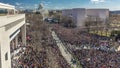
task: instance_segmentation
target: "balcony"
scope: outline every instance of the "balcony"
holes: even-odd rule
[[[8,25],[9,25],[14,22],[22,20],[26,19],[25,18],[25,14],[16,14],[14,15],[0,15],[0,27],[2,27]]]

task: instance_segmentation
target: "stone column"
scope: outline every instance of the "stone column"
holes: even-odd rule
[[[26,24],[24,24],[21,29],[22,37],[22,43],[25,47],[26,45]]]
[[[16,14],[16,10],[14,8],[13,12],[14,10],[14,14]]]
[[[7,15],[10,15],[10,10],[8,8],[7,12]]]
[[[1,63],[0,66],[1,64],[0,68],[11,68],[11,59],[10,46],[10,40],[8,32],[5,30],[5,27],[1,27],[0,30],[0,46],[1,50],[0,48],[1,52],[0,50],[1,55],[0,62]]]
[[[11,42],[12,45],[11,45],[14,51],[15,48],[15,45],[13,39]]]

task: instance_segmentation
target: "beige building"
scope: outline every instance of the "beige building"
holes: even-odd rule
[[[64,16],[68,16],[72,17],[74,21],[75,21],[77,26],[83,26],[84,25],[83,22],[85,21],[86,13],[86,9],[82,8],[76,8],[74,9],[68,9],[62,10],[62,15]]]
[[[109,18],[109,9],[86,9],[86,15],[88,16],[99,17],[104,23],[106,19]]]
[[[24,47],[26,44],[26,29],[25,18],[25,14],[17,14],[16,11],[15,6],[14,6],[7,4],[0,3],[0,10],[4,10],[5,12],[6,13],[1,13],[0,16],[0,68],[11,68],[11,59],[14,54],[14,50],[15,52],[14,48],[18,47],[19,43],[18,38],[18,36],[21,36],[21,42],[23,43],[21,43]],[[12,44],[14,40],[14,47]],[[13,50],[12,52],[10,51]]]
[[[93,18],[98,17],[102,20],[103,20],[104,23],[105,21],[109,16],[109,10],[107,9],[90,9],[80,8],[76,8],[74,9],[68,9],[62,10],[62,15],[65,16],[69,16],[73,17],[73,18],[75,21],[77,26],[79,26],[83,27],[85,24],[85,22],[88,16],[91,16]],[[95,20],[95,19],[94,18],[94,20]]]
[[[47,19],[49,15],[49,11],[46,9],[44,9],[44,5],[41,3],[38,8],[38,9],[33,11],[35,14],[37,12],[41,14],[43,18],[43,21],[46,17]]]

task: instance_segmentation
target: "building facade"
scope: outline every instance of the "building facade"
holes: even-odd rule
[[[62,15],[65,16],[69,16],[73,17],[75,21],[77,26],[81,26],[82,27],[86,24],[84,24],[88,16],[89,16],[93,17],[91,18],[98,17],[102,20],[103,20],[104,23],[105,21],[109,16],[109,10],[107,9],[90,9],[80,8],[76,8],[74,9],[68,9],[62,10]]]
[[[18,42],[19,44],[18,38],[18,34],[19,34],[21,35],[22,45],[26,46],[26,29],[25,18],[25,14],[17,14],[16,11],[15,6],[10,5],[6,4],[0,3],[0,9],[3,10],[4,10],[8,13],[1,13],[0,16],[0,68],[11,68],[11,59],[12,57],[11,46],[14,50],[14,47],[18,47]],[[14,38],[15,40],[14,39],[15,43],[14,44],[16,45],[12,46],[11,44],[13,40]],[[14,51],[13,52],[14,54]]]
[[[76,8],[74,9],[68,9],[62,10],[62,15],[65,16],[71,16],[76,23],[77,26],[83,26],[83,22],[85,21],[86,11],[84,8]]]

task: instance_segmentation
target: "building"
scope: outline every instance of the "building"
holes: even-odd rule
[[[33,11],[33,13],[40,13],[42,15],[43,19],[44,21],[44,19],[48,18],[49,15],[49,11],[46,9],[44,9],[44,5],[41,3],[38,7],[38,9]]]
[[[110,14],[109,20],[110,18],[110,24],[111,30],[115,30],[119,31],[120,29],[120,14]]]
[[[17,14],[16,11],[15,6],[10,5],[8,4],[0,3],[0,10],[4,10],[6,12],[4,13],[0,13],[0,68],[11,68],[11,58],[14,57],[15,53],[15,50],[18,50],[14,48],[16,48],[20,46],[19,43],[19,35],[21,38],[21,44],[24,46],[26,46],[26,29],[25,18],[25,14]]]
[[[68,9],[62,10],[62,15],[64,16],[68,16],[72,17],[74,21],[75,21],[77,26],[83,26],[84,25],[83,22],[85,21],[86,17],[85,18],[86,14],[86,9],[82,8],[76,8],[74,9]]]
[[[106,19],[109,18],[109,9],[86,9],[86,15],[89,16],[99,17],[101,20],[105,22]]]
[[[73,18],[75,21],[77,26],[81,26],[82,27],[86,24],[84,24],[88,16],[91,16],[93,18],[99,17],[102,21],[103,20],[104,23],[105,21],[109,16],[109,10],[107,9],[90,9],[80,8],[76,8],[74,9],[68,9],[62,10],[62,15],[65,16],[69,16],[73,17]]]

